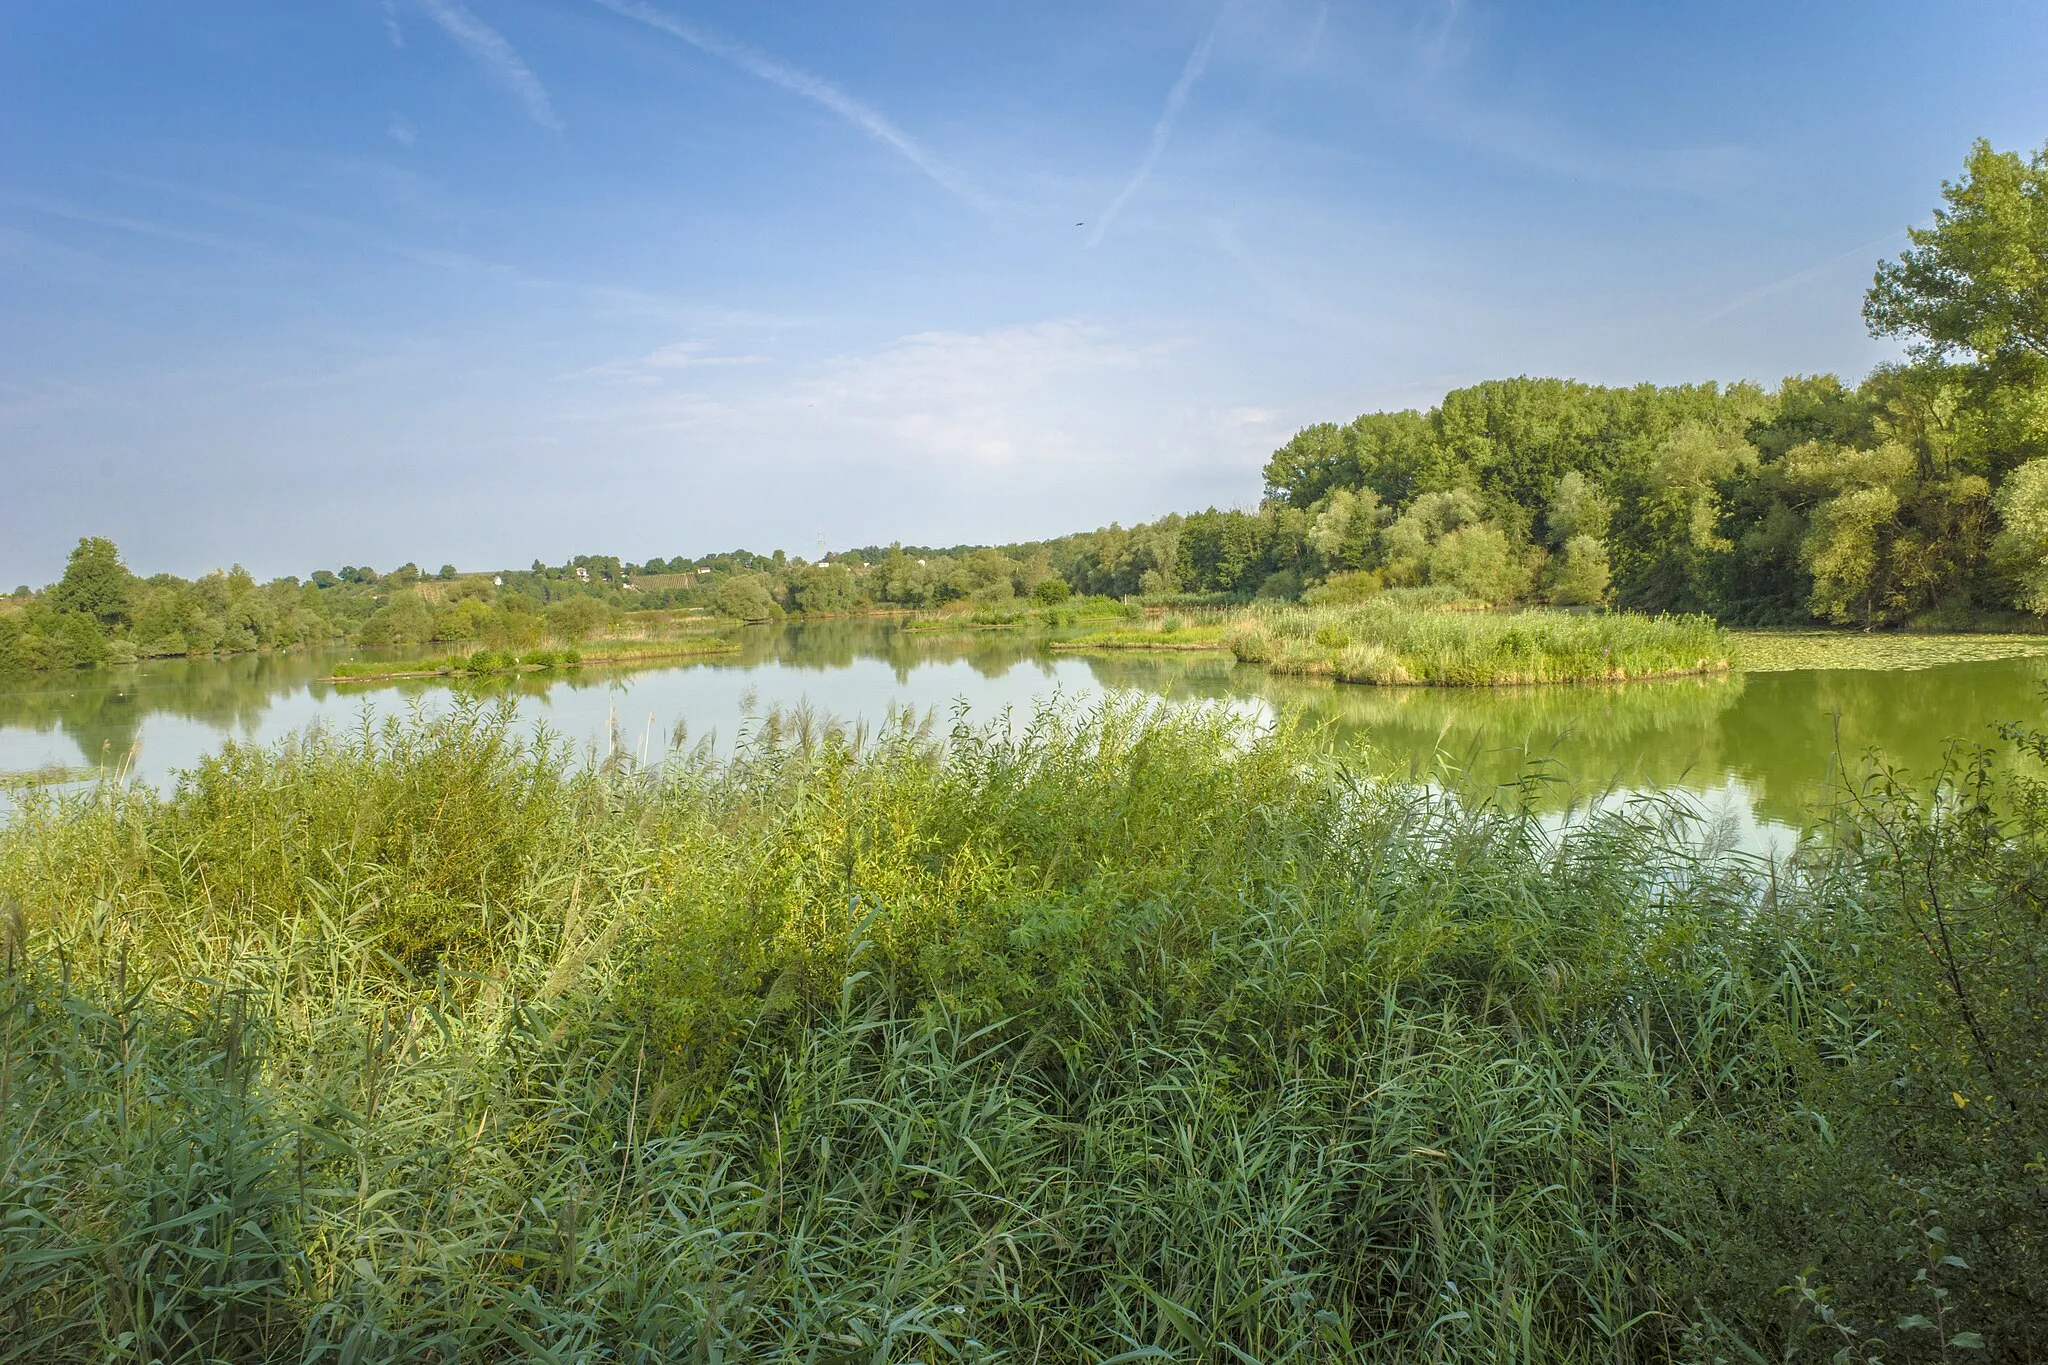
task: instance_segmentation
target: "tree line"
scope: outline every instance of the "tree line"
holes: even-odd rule
[[[1271,456],[1258,509],[1204,513],[1099,533],[1073,575],[1090,590],[1292,595],[1438,582],[1491,602],[1541,601],[1708,613],[1732,624],[1826,623],[1861,627],[1966,625],[2048,613],[2048,149],[2025,158],[1977,143],[1928,227],[1911,230],[1912,248],[1879,268],[1862,310],[1871,333],[1908,341],[1908,356],[1851,386],[1832,375],[1795,376],[1768,390],[1752,383],[1606,388],[1557,379],[1515,378],[1455,390],[1427,412],[1381,412],[1304,428]]]
[[[1271,455],[1257,507],[1199,512],[1007,546],[863,547],[820,559],[739,551],[631,562],[599,554],[485,574],[346,566],[260,584],[239,567],[193,580],[131,574],[109,540],[82,539],[57,585],[0,600],[0,672],[303,645],[485,642],[509,645],[582,638],[637,610],[707,611],[736,620],[1064,600],[1070,593],[1108,597],[1348,600],[1394,586],[1436,585],[1482,601],[1707,613],[1726,623],[1938,628],[2007,624],[2048,615],[2048,147],[2026,158],[1979,142],[1908,250],[1878,268],[1862,312],[1873,335],[1905,339],[1908,355],[1851,385],[1830,374],[1788,377],[1772,389],[1748,382],[1610,388],[1553,378],[1503,378],[1452,391],[1428,411],[1377,412],[1302,429]]]

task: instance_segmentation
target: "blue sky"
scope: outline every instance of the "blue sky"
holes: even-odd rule
[[[597,551],[637,558],[730,548],[1010,540],[1257,498],[1264,458],[1300,424],[1431,401],[1456,384],[1525,372],[1611,383],[1862,373],[1892,352],[1863,334],[1856,307],[1876,259],[1899,250],[1975,137],[2028,150],[2048,139],[2048,13],[2036,3],[1656,5],[1294,0],[746,5],[675,0],[195,0],[174,6],[43,0],[0,13],[0,580],[47,582],[79,534],[112,534],[138,570],[190,573],[237,560],[263,575],[355,563],[490,566]]]

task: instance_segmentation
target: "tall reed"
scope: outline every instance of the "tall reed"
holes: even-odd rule
[[[1381,684],[1488,685],[1621,680],[1717,671],[1729,667],[1734,654],[1728,635],[1705,617],[1648,617],[1624,613],[1594,615],[1535,610],[1506,614],[1426,608],[1394,600],[1389,595],[1353,605],[1256,607],[1247,609],[1228,641],[1239,661],[1262,664],[1279,673],[1328,677],[1345,682]]]
[[[763,718],[730,761],[679,745],[657,773],[622,755],[583,765],[483,706],[211,758],[173,791],[30,797],[0,839],[6,965],[0,992],[0,1360],[1666,1360],[1735,1348],[1797,1353],[1833,1337],[1702,1259],[1766,1227],[1725,1215],[1737,1134],[1815,1097],[1787,1075],[1838,993],[1820,909],[1878,885],[1838,856],[1767,874],[1705,850],[1677,802],[1582,818],[1562,838],[1505,794],[1370,781],[1294,726],[1260,731],[1222,712],[1112,704],[1088,713],[1052,706],[983,730],[893,720],[872,735],[800,716]]]

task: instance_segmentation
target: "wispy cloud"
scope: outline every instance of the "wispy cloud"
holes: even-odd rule
[[[1150,176],[1169,142],[1175,125],[1194,86],[1206,69],[1224,13],[1220,10],[1217,16],[1189,56],[1179,77],[1169,92],[1164,106],[1155,124],[1150,144],[1140,166],[1097,220],[1088,240],[1090,248],[1097,246],[1125,205]]]
[[[1268,425],[1280,415],[1272,409],[1250,406],[1240,406],[1214,413],[1215,423],[1220,427],[1231,428]]]
[[[508,41],[457,0],[419,0],[422,10],[522,103],[535,122],[556,132],[563,128],[544,87]]]
[[[712,341],[701,339],[690,339],[664,345],[636,359],[609,362],[564,377],[573,379],[588,378],[610,378],[638,384],[658,384],[665,375],[680,371],[705,367],[719,367],[768,363],[768,357],[756,354],[728,355],[715,353]]]
[[[984,213],[991,210],[990,200],[970,187],[881,112],[847,94],[835,84],[746,45],[724,37],[637,0],[595,0],[609,10],[673,36],[764,81],[821,106],[870,137],[899,153],[938,185]]]
[[[686,434],[721,449],[838,451],[845,458],[960,471],[964,461],[985,465],[1109,456],[1128,449],[1129,435],[1105,440],[1105,413],[1125,413],[1133,372],[1159,371],[1182,344],[1179,340],[1132,341],[1088,324],[1057,320],[974,333],[926,332],[902,337],[876,350],[834,357],[765,389],[697,375],[697,387],[657,389],[606,416],[631,431]],[[645,361],[589,372],[622,374]],[[702,352],[692,349],[683,358],[694,365]]]
[[[257,244],[223,235],[191,230],[150,220],[98,211],[42,196],[0,191],[0,202],[52,217],[171,242],[253,256],[267,254]]]
[[[553,292],[580,298],[606,319],[656,320],[681,330],[747,328],[771,330],[815,325],[817,319],[769,314],[714,305],[612,284],[533,273],[507,263],[386,233],[356,218],[319,213],[153,177],[118,175],[109,177],[122,185],[168,194],[240,217],[289,229],[290,245],[299,249],[314,234],[445,272],[451,276],[494,280],[511,289]],[[0,204],[14,204],[53,215],[191,243],[255,253],[265,250],[252,241],[244,243],[128,218],[121,218],[38,198],[28,198],[0,189]],[[352,163],[342,163],[346,170],[360,169]],[[369,169],[381,169],[381,163],[368,163]]]

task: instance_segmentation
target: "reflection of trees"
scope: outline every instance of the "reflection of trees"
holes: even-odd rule
[[[1567,778],[1570,786],[1705,787],[1738,776],[1756,793],[1757,816],[1796,824],[1821,794],[1841,754],[1853,767],[1873,745],[1908,773],[1928,774],[1940,765],[1948,739],[1989,742],[1993,722],[2009,719],[2043,720],[2048,659],[2015,659],[1913,671],[1803,671],[1682,679],[1612,686],[1477,689],[1371,688],[1283,680],[1215,657],[1097,656],[1088,661],[1099,684],[1202,699],[1254,695],[1330,723],[1342,738],[1359,740],[1381,764],[1410,772],[1448,766],[1483,784],[1506,784],[1533,770]]]
[[[700,661],[691,666],[745,670],[773,664],[792,669],[826,672],[851,666],[858,659],[874,659],[890,665],[900,683],[920,664],[964,662],[986,677],[1002,677],[1020,662],[1043,655],[1043,637],[1025,632],[999,630],[946,632],[905,630],[898,621],[855,618],[788,623],[750,628],[734,636],[740,651]]]
[[[1702,769],[1719,774],[1719,718],[1744,690],[1741,677],[1686,678],[1654,683],[1502,688],[1376,688],[1288,680],[1211,658],[1173,668],[1171,660],[1091,660],[1097,679],[1106,686],[1143,687],[1178,695],[1222,697],[1252,694],[1330,725],[1342,740],[1356,742],[1384,766],[1420,773],[1454,768],[1485,784],[1509,783],[1538,765],[1583,783],[1662,787],[1700,778]]]
[[[1731,714],[1728,724],[1740,732],[1742,744],[1730,753],[1730,769],[1758,784],[1762,813],[1783,819],[1816,791],[1837,753],[1854,769],[1874,746],[1886,760],[1913,774],[1927,774],[1938,768],[1951,741],[1986,745],[1995,741],[1994,725],[2006,721],[2044,722],[2043,683],[2048,681],[2048,660],[2033,657],[1908,671],[1811,671],[1752,675],[1741,705]]]
[[[136,743],[144,720],[154,713],[166,713],[223,728],[244,727],[261,717],[276,694],[303,686],[331,665],[331,657],[305,654],[249,654],[217,659],[170,659],[110,670],[84,670],[37,676],[27,690],[0,692],[0,726],[62,731],[77,745],[84,762],[119,761]]]
[[[226,730],[254,727],[278,696],[310,685],[343,657],[360,657],[361,652],[320,651],[309,653],[245,654],[216,658],[179,658],[151,661],[128,667],[34,675],[21,690],[0,691],[0,726],[63,732],[77,745],[84,763],[119,762],[137,742],[144,721],[153,714],[168,714]]]

